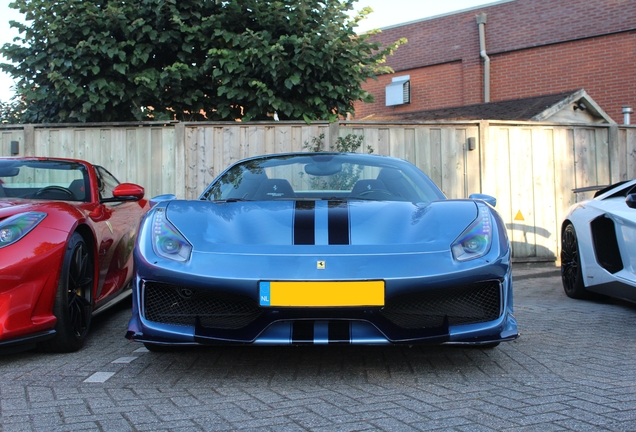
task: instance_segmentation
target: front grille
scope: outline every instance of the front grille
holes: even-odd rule
[[[500,315],[501,294],[500,283],[494,280],[482,283],[428,290],[397,296],[389,299],[381,312],[386,318],[398,326],[407,329],[432,328],[442,326],[446,316],[450,325],[473,324],[497,319]]]
[[[202,327],[222,329],[239,329],[246,326],[260,316],[261,310],[253,299],[245,296],[218,292],[212,290],[194,288],[183,286],[150,282],[145,284],[144,293],[144,314],[146,319],[157,322],[171,324],[194,326],[197,316]]]

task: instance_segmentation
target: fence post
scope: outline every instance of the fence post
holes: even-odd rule
[[[329,142],[327,143],[326,144],[325,148],[333,148],[339,135],[340,123],[341,122],[337,121],[329,124]]]
[[[619,142],[618,125],[612,123],[609,127],[608,136],[610,185],[622,180],[627,180],[626,159],[624,154],[622,154]]]
[[[24,156],[35,156],[35,146],[34,125],[32,124],[24,125]]]
[[[174,178],[175,184],[174,186],[175,194],[178,198],[183,199],[187,198],[186,177],[186,155],[185,132],[185,122],[177,122],[175,125],[175,145],[174,149],[175,167],[175,174]]]
[[[477,147],[479,154],[479,183],[480,189],[479,193],[483,193],[483,178],[485,173],[484,162],[484,153],[489,134],[489,121],[482,120],[478,122],[479,133],[478,131],[478,140]]]

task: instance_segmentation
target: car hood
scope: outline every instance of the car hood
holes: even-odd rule
[[[7,200],[0,200],[0,219],[11,216],[15,214],[27,212],[32,211],[42,211],[44,202],[40,201],[25,200],[19,199],[11,199]]]
[[[211,252],[234,250],[240,246],[246,246],[256,253],[263,247],[298,245],[315,245],[388,246],[413,245],[418,250],[435,251],[448,250],[453,242],[477,216],[477,206],[473,200],[445,200],[427,203],[364,201],[296,201],[225,202],[219,203],[203,201],[172,201],[167,204],[166,217],[188,240],[196,251]]]
[[[4,219],[17,214],[29,212],[43,212],[49,214],[52,212],[67,214],[73,218],[81,217],[80,216],[78,207],[67,202],[61,201],[33,200],[23,199],[0,199],[0,220]]]

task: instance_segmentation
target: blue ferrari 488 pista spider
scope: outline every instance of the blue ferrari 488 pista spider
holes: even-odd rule
[[[290,153],[249,158],[231,166],[218,176],[197,200],[159,199],[143,220],[135,253],[134,303],[127,338],[143,342],[151,351],[177,346],[223,344],[287,345],[292,344],[464,344],[491,347],[519,336],[513,312],[510,248],[503,222],[492,206],[496,201],[487,195],[471,195],[471,199],[448,200],[430,179],[415,166],[403,160],[376,155],[331,153]]]

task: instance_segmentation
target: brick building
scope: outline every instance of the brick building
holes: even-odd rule
[[[477,15],[484,21],[485,49],[490,68],[489,101],[493,102],[551,94],[583,88],[615,122],[623,123],[622,105],[636,108],[636,0],[503,0],[471,9],[385,28],[374,38],[386,44],[405,36],[409,41],[386,60],[396,73],[380,76],[378,81],[370,80],[363,87],[375,96],[374,104],[356,103],[356,119],[373,119],[373,115],[381,116],[482,103],[485,97],[484,75],[485,59],[480,56],[480,36]],[[395,77],[409,77],[410,102],[386,106],[386,89]],[[393,93],[389,103],[395,103]]]

